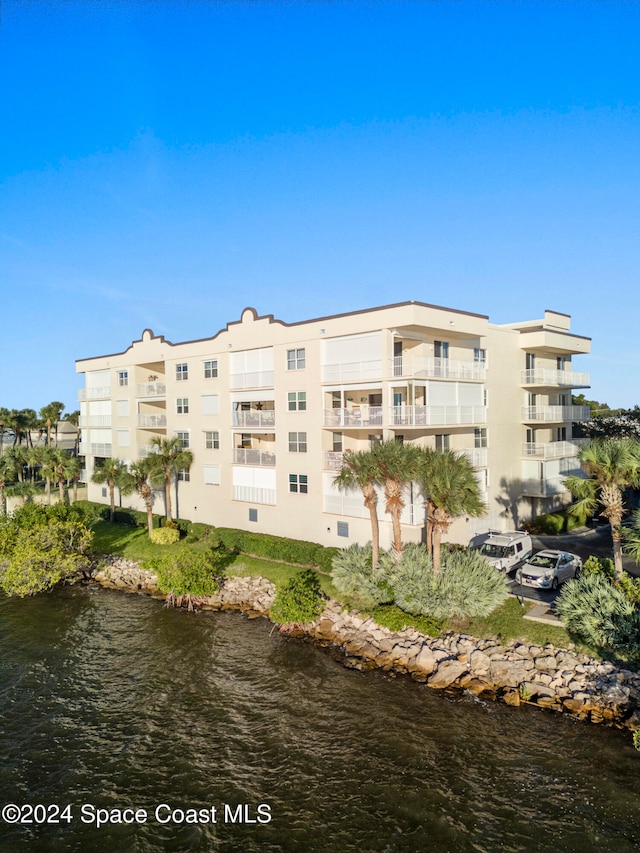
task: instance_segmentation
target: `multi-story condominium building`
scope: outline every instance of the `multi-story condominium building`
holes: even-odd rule
[[[589,375],[573,370],[572,356],[590,352],[590,339],[571,333],[568,315],[545,310],[543,319],[502,325],[490,324],[489,317],[412,301],[289,324],[249,309],[210,338],[174,344],[147,330],[122,353],[79,360],[82,441],[80,451],[86,458],[87,480],[102,457],[114,456],[129,462],[150,453],[153,436],[175,437],[194,454],[191,470],[178,472],[176,503],[180,517],[221,526],[243,528],[341,546],[370,540],[369,515],[359,491],[341,492],[332,485],[345,451],[369,448],[372,442],[391,439],[463,452],[473,464],[488,508],[485,518],[457,520],[449,538],[464,543],[481,530],[514,528],[525,519],[567,501],[563,477],[577,471],[578,440],[572,437],[572,423],[589,417],[588,407],[572,406],[572,389],[589,387]],[[402,532],[406,541],[421,540],[425,514],[422,496],[415,485],[407,490]],[[391,542],[390,520],[380,496],[381,543]],[[89,498],[107,502],[105,488],[89,482]],[[135,497],[125,498],[126,505],[139,507]],[[161,490],[157,510],[163,512]]]

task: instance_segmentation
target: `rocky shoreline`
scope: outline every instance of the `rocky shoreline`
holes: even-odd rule
[[[385,671],[406,674],[434,689],[459,688],[483,698],[503,701],[513,706],[532,704],[545,709],[566,713],[583,720],[634,730],[640,728],[640,675],[578,653],[549,645],[542,647],[517,641],[502,644],[496,639],[480,639],[464,634],[448,634],[435,640],[409,628],[395,633],[354,611],[345,611],[338,602],[330,600],[319,618],[309,625],[288,627],[286,633],[342,648],[345,666],[361,670],[379,668]],[[275,595],[275,585],[262,577],[230,577],[216,594],[207,599],[202,609],[244,611],[248,617],[268,616]],[[100,568],[91,572],[91,579],[103,586],[165,597],[156,588],[157,576],[135,562],[110,556]]]

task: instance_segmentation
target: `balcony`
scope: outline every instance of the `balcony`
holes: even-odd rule
[[[111,397],[111,386],[102,386],[104,387],[88,388],[80,388],[78,391],[78,402],[84,402],[89,400],[108,399]]]
[[[139,428],[158,429],[165,429],[167,424],[167,418],[165,414],[138,414],[137,419],[137,424]]]
[[[547,459],[577,456],[580,446],[585,443],[589,439],[582,438],[569,441],[559,441],[542,443],[536,442],[529,442],[523,443],[522,448],[523,456],[543,459]]]
[[[590,386],[590,378],[589,373],[550,369],[535,368],[535,369],[522,370],[521,377],[522,386],[561,386],[574,388]]]
[[[395,426],[441,426],[463,424],[478,424],[486,422],[486,407],[482,406],[397,406],[389,409],[390,425]]]
[[[460,453],[468,458],[472,466],[476,468],[486,468],[488,463],[487,460],[487,448],[466,448],[460,451]]]
[[[371,361],[364,361],[348,362],[323,365],[322,372],[322,382],[352,382],[360,380],[377,380],[382,378],[382,360],[373,360]]]
[[[88,416],[81,416],[79,419],[79,425],[81,428],[94,427],[112,427],[112,420],[111,415],[90,415]]]
[[[533,406],[523,407],[522,412],[523,422],[554,422],[577,421],[586,421],[590,419],[590,407],[586,406],[568,406],[559,405],[555,406]]]
[[[379,406],[360,406],[362,407],[324,409],[324,425],[332,427],[363,427],[382,426],[383,420],[383,409]]]
[[[266,505],[276,505],[276,493],[275,489],[234,485],[233,488],[233,500]]]
[[[410,356],[404,355],[395,357],[389,361],[389,372],[392,377],[437,378],[442,378],[464,380],[484,380],[486,376],[486,368],[484,363],[467,360],[457,360],[445,358]]]
[[[137,454],[138,458],[145,458],[157,450],[154,446],[147,444],[143,444],[141,445],[137,445]]]
[[[339,472],[343,468],[344,454],[345,453],[337,451],[328,451],[324,453],[323,470]]]
[[[265,427],[270,429],[275,428],[275,410],[260,410],[255,409],[247,411],[235,410],[232,413],[232,426],[237,427]]]
[[[79,452],[80,456],[85,456],[89,455],[103,457],[110,457],[112,454],[112,443],[92,443],[88,445],[81,442]]]
[[[367,519],[370,519],[370,512],[364,505],[361,492],[355,493],[335,493],[325,494],[323,500],[323,511],[330,514]],[[407,501],[401,513],[401,524],[418,525],[424,523],[425,508],[422,502],[411,503],[407,496]],[[388,516],[380,519],[387,520]]]
[[[166,397],[166,386],[165,382],[153,381],[152,382],[140,383],[137,384],[137,389],[136,393],[137,397]]]
[[[233,460],[234,464],[265,467],[274,467],[276,463],[276,458],[275,454],[269,451],[263,451],[255,449],[243,448],[234,448],[234,453]]]
[[[532,479],[524,480],[521,487],[523,496],[548,497],[566,492],[567,490],[564,484],[565,476],[561,477],[553,477],[546,479]]]
[[[231,374],[230,379],[230,388],[233,390],[250,388],[269,387],[273,387],[274,383],[274,370],[267,371],[259,371]]]

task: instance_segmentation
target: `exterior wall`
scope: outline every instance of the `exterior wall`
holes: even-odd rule
[[[370,523],[360,492],[340,493],[331,486],[343,451],[368,448],[372,439],[399,437],[427,446],[446,446],[468,454],[486,491],[488,514],[482,519],[460,519],[452,526],[450,539],[463,542],[487,528],[510,528],[559,499],[549,485],[576,447],[556,443],[557,431],[563,425],[569,438],[573,413],[557,395],[572,392],[565,383],[581,379],[570,364],[558,372],[558,358],[589,350],[589,341],[569,333],[569,317],[546,312],[544,320],[506,326],[491,325],[485,316],[411,302],[288,325],[250,309],[211,338],[175,344],[146,330],[125,352],[77,361],[77,371],[85,376],[80,390],[82,443],[89,478],[99,458],[113,455],[130,462],[149,452],[152,436],[186,438],[195,459],[187,481],[180,481],[172,497],[174,516],[342,546],[370,539]],[[405,541],[420,541],[424,519],[423,499],[414,487],[403,516]],[[382,546],[391,544],[391,524],[380,503]],[[89,483],[89,499],[107,501],[100,486]],[[526,374],[527,352],[535,352],[535,372]],[[527,430],[536,427],[535,441],[526,446]],[[290,477],[297,477],[298,492],[291,491]],[[134,496],[122,503],[140,508]],[[155,509],[164,510],[160,492]],[[306,476],[307,493],[299,491]],[[535,407],[527,405],[536,392]]]

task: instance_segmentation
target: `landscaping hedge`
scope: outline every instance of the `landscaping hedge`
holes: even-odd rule
[[[311,565],[316,566],[326,571],[330,571],[333,558],[340,550],[336,548],[328,548],[316,543],[235,529],[216,527],[215,532],[218,539],[227,547],[253,556],[282,561],[299,565]]]

